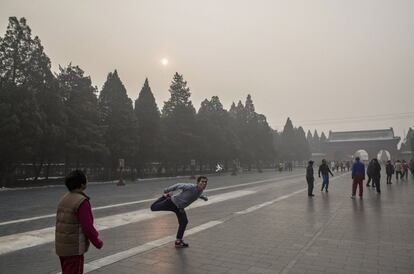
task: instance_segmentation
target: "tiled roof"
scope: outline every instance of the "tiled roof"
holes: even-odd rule
[[[327,142],[342,142],[359,141],[363,141],[386,140],[390,140],[401,139],[398,137],[394,137],[394,133],[392,128],[388,129],[368,130],[355,131],[330,132],[328,137]]]

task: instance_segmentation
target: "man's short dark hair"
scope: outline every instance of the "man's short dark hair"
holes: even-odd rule
[[[199,176],[197,179],[197,183],[198,183],[203,179],[207,180],[209,179],[205,176]]]
[[[358,161],[360,160],[360,157],[356,157],[355,160]]]
[[[75,189],[81,188],[82,185],[86,185],[87,181],[86,175],[80,170],[72,170],[65,178],[65,184],[69,191],[71,191]]]

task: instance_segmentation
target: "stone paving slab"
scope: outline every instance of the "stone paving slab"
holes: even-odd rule
[[[318,191],[319,183],[316,187],[314,198],[308,198],[304,192],[245,215],[238,216],[212,228],[186,238],[190,245],[188,249],[176,250],[171,243],[145,253],[139,254],[92,272],[93,273],[246,273],[403,273],[414,273],[414,183],[412,179],[408,181],[389,186],[382,184],[382,192],[379,196],[372,188],[364,188],[364,199],[350,200],[351,181],[349,177],[344,177],[332,182],[328,193]],[[258,204],[267,201],[257,201]]]

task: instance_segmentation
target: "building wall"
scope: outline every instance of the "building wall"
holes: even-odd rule
[[[390,154],[392,159],[396,159],[400,157],[397,147],[399,140],[397,138],[393,140],[367,141],[359,141],[351,142],[353,141],[343,142],[326,142],[321,146],[322,152],[326,154],[326,158],[330,160],[347,160],[351,159],[356,151],[361,150],[365,150],[368,154],[368,159],[376,158],[380,150],[387,150]]]

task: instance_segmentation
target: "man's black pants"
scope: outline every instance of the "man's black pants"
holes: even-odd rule
[[[154,211],[171,211],[175,213],[177,217],[179,225],[176,238],[181,240],[183,237],[188,221],[185,210],[177,208],[177,206],[172,202],[170,197],[166,197],[162,196],[156,201],[151,205],[151,210]]]
[[[379,194],[381,192],[380,185],[380,177],[374,177],[372,178],[373,184],[376,188],[376,190]]]

